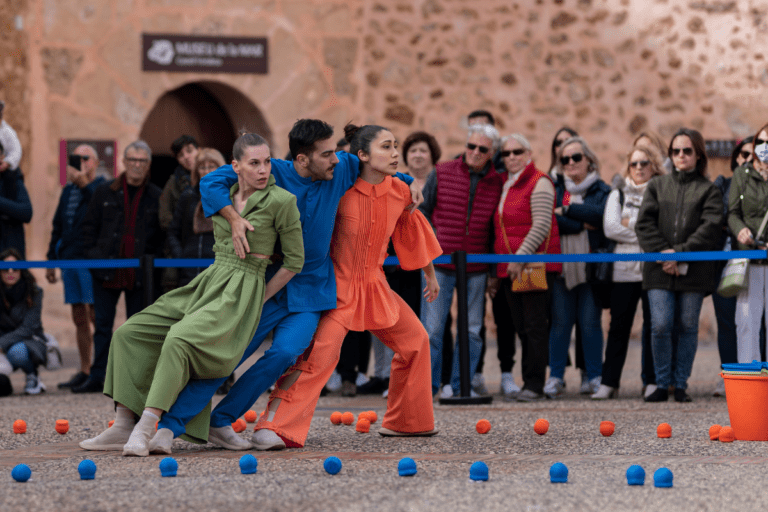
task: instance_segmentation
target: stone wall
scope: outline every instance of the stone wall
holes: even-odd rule
[[[3,29],[13,22],[13,14],[22,13],[24,30],[5,29],[0,37],[4,78],[0,95],[13,104],[7,113],[25,143],[24,169],[36,185],[31,191],[36,216],[27,232],[32,257],[43,258],[58,194],[58,141],[62,138],[117,138],[120,150],[138,135],[149,112],[163,93],[191,82],[212,81],[236,88],[251,100],[273,132],[278,156],[287,150],[286,133],[298,117],[322,117],[340,129],[346,121],[386,123],[402,140],[411,130],[424,129],[436,134],[447,157],[462,150],[461,120],[471,110],[484,107],[497,115],[502,133],[521,132],[530,138],[540,167],[549,166],[548,148],[555,130],[569,124],[585,136],[602,160],[604,178],[617,173],[634,134],[648,128],[667,137],[682,124],[699,129],[709,138],[734,138],[749,135],[768,118],[768,107],[763,100],[768,82],[766,63],[768,6],[755,0],[362,0],[17,0],[0,7]],[[269,37],[269,75],[244,75],[141,72],[141,32]]]

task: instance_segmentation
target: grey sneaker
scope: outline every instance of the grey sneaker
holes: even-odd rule
[[[472,379],[471,386],[473,391],[479,395],[488,395],[489,393],[487,388],[485,382],[483,374],[479,373],[475,373]]]
[[[25,394],[32,395],[37,395],[46,390],[45,386],[36,374],[27,374],[26,377],[25,390]]]
[[[562,379],[554,377],[550,377],[545,384],[543,391],[546,396],[553,398],[562,394],[565,392],[565,383]]]
[[[501,374],[501,393],[505,396],[513,396],[520,392],[520,388],[516,384],[514,380],[513,376],[511,372],[505,372]]]
[[[588,380],[589,392],[587,393],[591,394],[589,395],[597,393],[600,388],[601,384],[602,377],[600,376],[599,376],[592,379]]]
[[[546,395],[542,393],[540,394],[528,389],[525,389],[518,393],[515,399],[519,402],[529,402],[543,400],[546,398]]]
[[[595,393],[590,384],[590,381],[585,371],[581,371],[581,383],[579,391],[580,394],[591,394]]]

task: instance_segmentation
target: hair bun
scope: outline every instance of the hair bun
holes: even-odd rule
[[[344,128],[345,139],[349,142],[351,143],[352,139],[357,132],[357,131],[361,128],[349,122]]]

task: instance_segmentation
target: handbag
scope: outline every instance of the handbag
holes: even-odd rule
[[[546,264],[543,262],[532,262],[524,265],[523,269],[518,277],[512,281],[512,292],[520,293],[546,291],[548,287],[546,276]],[[498,212],[501,229],[506,247],[510,254],[513,254],[509,242],[506,232],[501,212]],[[551,233],[551,226],[544,247],[548,247]],[[544,254],[542,252],[535,254]]]
[[[743,291],[747,289],[748,285],[747,277],[749,265],[749,259],[743,258],[738,258],[729,260],[722,273],[721,279],[717,289],[717,293],[724,297],[734,297]],[[761,240],[768,220],[768,213],[767,211],[759,227],[755,240]]]

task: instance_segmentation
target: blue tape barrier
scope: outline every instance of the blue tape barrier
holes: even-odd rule
[[[479,254],[467,254],[467,263],[496,263],[519,262],[523,263],[536,262],[554,263],[563,262],[604,262],[627,261],[704,261],[727,260],[739,258],[754,259],[768,259],[768,253],[763,250],[749,250],[745,251],[715,251],[672,253],[619,253],[569,254],[537,254],[520,256],[514,255]],[[111,259],[107,260],[62,260],[40,261],[0,262],[0,269],[13,268],[59,268],[63,269],[84,268],[139,268],[141,264],[139,259]],[[164,259],[158,258],[153,261],[156,268],[185,268],[206,267],[213,263],[214,259]],[[443,255],[433,261],[437,264],[451,264],[451,255]],[[385,258],[384,266],[397,265],[399,260],[393,256]]]

